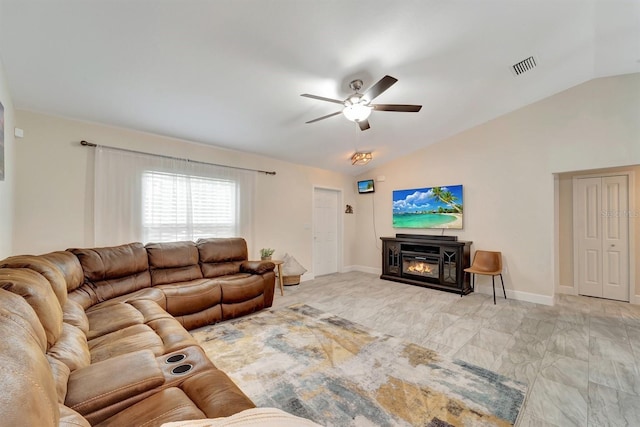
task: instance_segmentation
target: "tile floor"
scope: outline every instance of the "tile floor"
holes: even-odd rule
[[[494,306],[491,296],[473,293],[462,298],[455,294],[383,280],[372,274],[353,272],[325,276],[286,288],[283,297],[277,288],[273,307],[281,307],[301,302],[354,321],[376,330],[387,333],[526,382],[529,386],[529,394],[518,423],[521,427],[548,426],[568,427],[640,426],[640,306],[594,298],[563,295],[557,297],[554,307],[500,298]]]

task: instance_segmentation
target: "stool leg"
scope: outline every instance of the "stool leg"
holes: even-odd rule
[[[496,302],[495,287],[495,276],[492,275],[493,294],[494,304],[495,306]]]
[[[502,283],[503,292],[505,300],[506,299],[507,299],[506,295],[506,291],[505,291],[503,279],[502,274],[500,274],[500,278]]]

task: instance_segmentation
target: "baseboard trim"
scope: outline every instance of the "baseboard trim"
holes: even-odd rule
[[[315,278],[314,274],[309,272],[305,272],[301,277],[300,281],[303,282],[308,281],[316,279]]]
[[[558,292],[556,292],[560,294],[573,295],[578,295],[577,289],[571,286],[565,286],[561,285],[558,288]]]
[[[354,271],[368,273],[377,275],[381,275],[381,269],[379,268],[365,266],[359,265],[352,265],[350,266],[346,266],[343,268],[343,272],[350,272]]]
[[[552,306],[554,304],[554,300],[553,296],[549,296],[525,292],[506,289],[507,298],[516,300]],[[489,295],[493,295],[493,291],[491,286],[483,285],[479,286],[476,283],[475,292]],[[496,299],[504,299],[501,285],[496,285]]]
[[[507,289],[507,298],[522,301],[552,306],[554,303],[554,296],[549,296]],[[346,273],[355,271],[378,275],[381,275],[382,273],[380,268],[357,265],[352,265],[348,266],[343,266],[340,273]],[[493,295],[492,287],[487,285],[478,285],[476,282],[475,291],[476,292],[484,294]],[[306,273],[301,277],[301,281],[313,280],[316,277],[311,273]],[[500,297],[503,298],[501,286],[497,284],[496,289],[496,298]],[[565,288],[569,290],[574,289],[571,287],[567,287],[561,286],[561,291]],[[636,296],[638,302],[640,303],[640,296]]]

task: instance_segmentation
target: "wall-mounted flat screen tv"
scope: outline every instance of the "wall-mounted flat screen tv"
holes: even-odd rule
[[[450,186],[430,187],[393,191],[393,228],[418,228],[463,229],[463,185],[458,185]]]
[[[375,191],[374,184],[374,180],[372,179],[368,179],[370,180],[366,180],[358,181],[357,185],[358,189],[358,193],[362,194],[365,193],[372,193]]]

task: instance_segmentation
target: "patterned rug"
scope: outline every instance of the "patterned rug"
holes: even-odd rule
[[[327,426],[508,426],[514,424],[526,395],[526,385],[493,372],[462,361],[441,356],[436,352],[385,334],[381,334],[344,319],[305,305],[297,305],[282,309],[267,310],[254,315],[198,329],[192,332],[216,366],[226,372],[259,407],[275,407]]]

